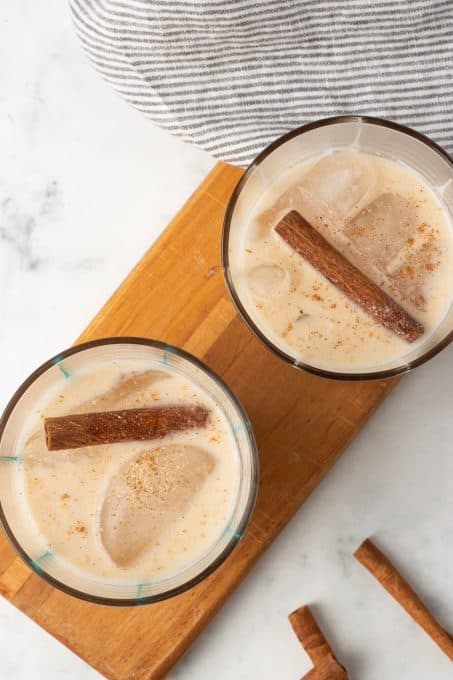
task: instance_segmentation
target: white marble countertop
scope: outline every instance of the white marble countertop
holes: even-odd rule
[[[122,102],[92,69],[76,41],[65,2],[18,0],[4,5],[0,18],[0,290],[0,354],[2,358],[0,408],[19,384],[40,363],[71,343],[215,162],[209,156],[168,136]],[[351,680],[446,680],[452,676],[451,663],[351,557],[353,549],[368,535],[374,535],[404,569],[445,626],[453,631],[453,432],[452,401],[453,350],[452,346],[428,364],[404,378],[297,515],[171,674],[171,679],[212,680],[215,671],[216,680],[295,680],[311,668],[286,619],[288,612],[303,603],[312,603],[341,660],[349,667]],[[0,680],[86,680],[100,676],[0,597]]]

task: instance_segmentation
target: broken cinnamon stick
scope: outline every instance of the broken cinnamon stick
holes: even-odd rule
[[[57,450],[77,448],[88,446],[138,440],[150,440],[163,437],[170,432],[205,426],[209,412],[204,407],[196,406],[175,405],[144,408],[68,415],[59,417],[49,417],[44,420],[46,443],[49,450]]]
[[[324,238],[319,232],[296,211],[291,211],[275,226],[275,230],[291,248],[304,258],[327,279],[378,322],[407,341],[412,342],[422,335],[424,331],[423,325],[415,319],[401,306],[349,261]]]
[[[453,661],[453,639],[441,626],[428,610],[425,605],[407,582],[400,574],[387,557],[367,538],[354,553],[355,558],[367,569],[388,592],[425,631],[447,656]]]
[[[348,676],[344,667],[334,658],[330,657],[326,657],[319,665],[314,667],[313,669],[303,676],[302,680],[347,680]]]
[[[309,673],[304,676],[304,680],[347,680],[347,672],[335,656],[327,640],[320,629],[309,607],[303,606],[293,612],[289,616],[289,620],[297,637],[313,663],[314,667]]]

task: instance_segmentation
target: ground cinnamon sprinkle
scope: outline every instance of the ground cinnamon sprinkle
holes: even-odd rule
[[[155,457],[151,452],[144,452],[137,457],[136,465],[129,468],[124,478],[126,486],[133,492],[134,501],[142,505],[146,505],[153,502],[153,497],[157,494],[162,501],[165,496],[173,487],[175,482],[164,474]]]
[[[69,499],[70,498],[70,494],[69,493],[65,493],[61,495],[61,500],[64,501]]]
[[[408,277],[413,278],[414,274],[414,269],[412,266],[408,265],[404,268],[404,272]]]
[[[327,339],[325,335],[324,335],[319,331],[314,329],[310,331],[310,335],[316,337],[321,338],[319,339],[325,340]]]
[[[282,336],[285,337],[286,337],[293,328],[293,325],[290,321],[287,326],[283,332],[282,331]]]

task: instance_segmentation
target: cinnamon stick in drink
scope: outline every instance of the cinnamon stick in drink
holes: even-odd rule
[[[293,612],[289,616],[289,620],[296,635],[313,663],[314,667],[309,673],[304,676],[304,680],[347,680],[347,673],[345,669],[339,662],[335,656],[327,640],[320,629],[309,607],[303,606]]]
[[[88,446],[138,440],[150,440],[163,437],[172,432],[206,426],[209,413],[207,409],[194,405],[169,405],[146,408],[66,415],[59,417],[49,417],[44,420],[46,443],[49,450],[57,450],[77,448]]]
[[[332,283],[378,322],[407,341],[412,342],[421,336],[424,331],[423,325],[415,319],[401,306],[349,261],[337,250],[306,220],[297,211],[291,211],[276,225],[275,230],[284,241]]]
[[[367,538],[354,553],[355,558],[367,569],[390,594],[425,631],[448,657],[453,661],[453,639],[441,626],[428,610],[424,604],[404,578],[400,574],[387,557],[373,544],[371,540]]]

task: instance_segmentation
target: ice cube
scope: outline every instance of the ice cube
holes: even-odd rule
[[[317,215],[319,211],[312,210],[312,203],[310,197],[300,184],[296,184],[282,194],[272,206],[261,213],[255,221],[252,234],[259,239],[265,239],[270,237],[276,224],[291,210],[295,210],[304,215],[305,218],[313,224],[318,224],[318,219]],[[323,210],[323,214],[327,211]]]
[[[375,189],[376,179],[375,167],[365,155],[352,152],[337,152],[323,158],[314,165],[301,182],[301,187],[309,194],[313,206],[318,205],[318,212],[322,211],[324,207],[337,219],[342,220],[352,218],[369,201]]]
[[[92,398],[82,403],[77,407],[77,412],[82,413],[96,411],[114,410],[120,408],[128,408],[136,405],[135,400],[138,397],[143,395],[149,387],[158,381],[169,377],[169,374],[164,371],[155,369],[149,369],[144,371],[133,371],[122,376],[114,383],[112,387],[103,393]],[[142,404],[145,406],[150,404]]]
[[[269,263],[256,266],[248,272],[248,282],[253,293],[262,298],[269,299],[283,294],[289,288],[289,276],[283,268],[275,264]]]
[[[418,211],[413,201],[398,194],[389,192],[381,195],[363,209],[345,228],[345,234],[359,253],[364,265],[373,265],[384,271],[390,263],[398,254],[412,236],[420,222]]]
[[[428,297],[430,281],[433,274],[440,265],[442,254],[437,239],[437,232],[428,225],[421,223],[407,240],[404,246],[393,260],[387,266],[386,271],[393,291],[404,301],[410,302],[416,309],[425,310]]]
[[[177,520],[181,519],[215,467],[215,460],[210,453],[200,448],[184,445],[172,444],[140,452],[124,465],[110,481],[100,514],[100,534],[103,545],[113,561],[119,566],[125,567],[131,564],[165,534]]]
[[[301,214],[314,226],[326,235],[333,229],[339,229],[342,221],[353,217],[370,201],[375,191],[376,175],[374,166],[364,155],[351,152],[336,152],[321,159],[298,181],[281,195],[272,207],[262,213],[257,219],[256,234],[260,238],[269,234],[274,226],[291,210],[296,210]]]
[[[409,197],[404,197],[396,193],[388,192],[380,196],[364,209],[344,229],[355,251],[351,258],[360,268],[380,285],[386,283],[390,289],[390,293],[402,302],[407,301],[420,310],[426,309],[427,285],[440,260],[440,252],[435,231],[428,225],[423,222],[415,201]],[[381,274],[376,280],[376,271]]]

